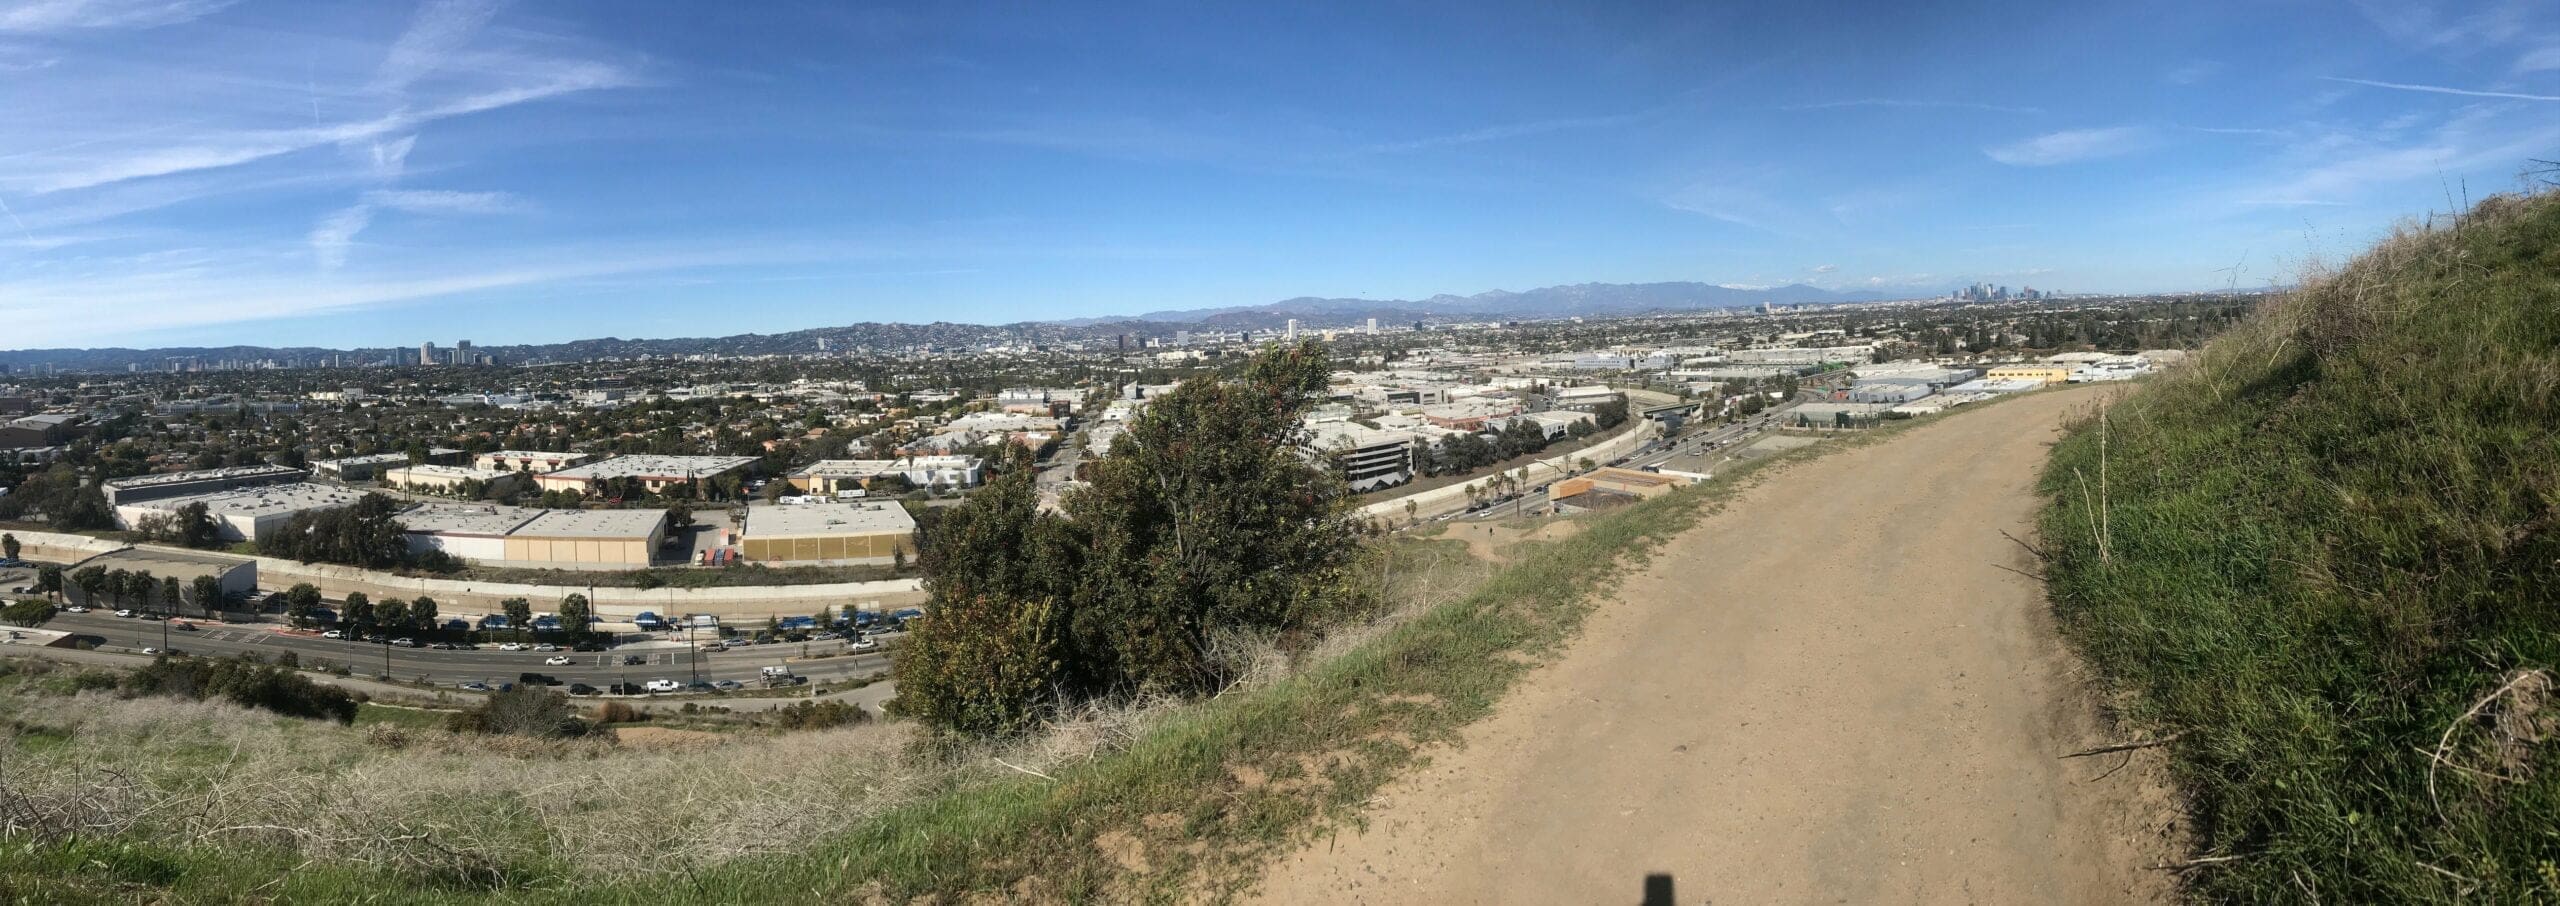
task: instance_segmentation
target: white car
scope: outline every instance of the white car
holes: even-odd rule
[[[145,647],[141,649],[141,653],[147,655],[157,655],[161,653],[160,649],[156,647]]]
[[[122,618],[130,618],[135,616],[135,612],[129,609],[119,609],[114,612],[114,616]]]
[[[553,652],[561,650],[558,645],[550,643],[542,643],[533,647],[533,650],[539,652]]]
[[[330,639],[341,639],[345,638],[345,633],[340,630],[333,629],[323,632],[322,637]]]
[[[876,638],[864,637],[849,644],[849,649],[855,651],[866,651],[875,650],[881,646]]]
[[[682,688],[681,684],[671,679],[649,680],[644,686],[645,691],[652,693],[670,693],[678,691]]]
[[[63,611],[69,613],[84,613],[89,612],[89,608],[79,605],[69,605],[63,608]]]
[[[506,651],[519,651],[526,650],[527,646],[522,643],[516,642],[507,642],[499,645],[497,650]]]
[[[556,655],[545,660],[545,664],[549,666],[565,666],[572,663],[572,659],[566,656]]]

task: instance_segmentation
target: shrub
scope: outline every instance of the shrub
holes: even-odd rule
[[[646,711],[623,702],[606,702],[600,707],[597,719],[599,723],[634,723],[648,721],[648,715]]]
[[[566,696],[543,687],[526,685],[488,696],[475,708],[448,717],[447,728],[456,732],[555,739],[586,736],[592,729],[591,725],[577,717]]]
[[[769,712],[771,725],[784,730],[810,730],[825,729],[860,723],[868,719],[868,715],[860,706],[840,701],[807,701],[803,700]]]
[[[164,657],[132,673],[122,683],[124,693],[134,696],[160,696],[191,699],[224,699],[245,707],[256,708],[290,716],[352,723],[357,711],[357,699],[345,691],[322,685],[285,669],[238,657],[212,659]]]
[[[26,599],[14,603],[0,609],[0,622],[25,627],[33,627],[38,626],[51,619],[57,612],[56,607],[49,602],[38,599]]]

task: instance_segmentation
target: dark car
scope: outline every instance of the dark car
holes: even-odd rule
[[[627,666],[632,666],[645,665],[648,661],[647,657],[643,655],[634,654],[632,655],[627,655],[622,659],[622,663]]]
[[[631,683],[614,683],[608,689],[608,693],[615,695],[636,695],[643,694],[644,690],[639,684]]]
[[[558,686],[564,683],[560,680],[547,674],[527,672],[519,675],[519,681],[527,685]]]
[[[585,683],[574,683],[569,686],[567,691],[571,695],[584,696],[597,694],[598,689]]]
[[[600,652],[608,650],[608,646],[601,642],[588,641],[578,643],[572,646],[571,650],[579,652]]]

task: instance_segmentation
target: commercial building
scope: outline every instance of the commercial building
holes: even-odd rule
[[[394,517],[402,528],[408,549],[413,555],[435,550],[456,558],[485,563],[499,563],[508,560],[506,538],[542,514],[546,510],[482,504],[429,504],[414,508]]]
[[[373,455],[352,457],[313,462],[312,467],[315,474],[334,480],[352,482],[373,480],[385,470],[404,467],[409,464],[409,457],[403,453],[385,453]]]
[[[1875,426],[1889,407],[1883,404],[1857,403],[1804,403],[1786,411],[1782,424],[1789,427],[1818,428],[1867,428]]]
[[[536,473],[549,473],[588,462],[594,456],[584,453],[503,450],[479,454],[473,460],[474,467],[481,469]]]
[[[383,471],[382,476],[383,485],[415,492],[453,494],[462,492],[476,482],[481,491],[506,491],[523,477],[517,473],[501,470],[442,465],[421,464]]]
[[[304,470],[275,465],[257,465],[138,476],[107,481],[102,486],[107,501],[114,505],[175,497],[200,495],[243,488],[299,482],[309,476]]]
[[[1984,376],[1993,381],[2035,381],[2041,384],[2064,383],[2070,379],[2071,371],[2068,367],[2051,365],[2014,365],[1990,368]]]
[[[247,558],[160,549],[128,548],[90,558],[77,564],[78,568],[98,567],[109,571],[150,572],[155,579],[176,578],[182,590],[182,599],[187,605],[203,608],[207,602],[197,601],[193,582],[200,577],[212,576],[225,596],[236,598],[253,594],[257,587],[256,560]],[[65,594],[72,602],[89,606],[98,606],[107,602],[91,600],[65,576]]]
[[[1412,480],[1415,437],[1408,432],[1371,429],[1352,423],[1326,423],[1312,427],[1308,444],[1326,455],[1341,469],[1351,491],[1357,493],[1404,484]]]
[[[902,504],[886,500],[794,505],[750,505],[741,536],[741,553],[750,561],[777,563],[892,562],[902,554],[913,557],[915,521]]]
[[[636,481],[653,494],[673,484],[700,481],[745,469],[756,461],[753,457],[633,455],[604,460],[536,475],[536,480],[543,490],[598,491],[608,482],[627,479]]]
[[[0,448],[36,448],[60,445],[72,435],[74,424],[82,417],[75,414],[51,413],[24,416],[0,424]]]
[[[1559,512],[1586,511],[1630,503],[1666,494],[1691,482],[1689,478],[1613,467],[1604,467],[1588,473],[1558,481],[1550,487],[1550,499]]]
[[[889,459],[822,460],[786,476],[792,487],[804,492],[831,496],[843,491],[869,487],[875,479],[892,475],[902,478],[910,487],[921,488],[940,486],[950,488],[976,487],[983,479],[984,463],[979,457],[960,455],[941,456],[917,456]]]
[[[282,527],[297,514],[349,507],[366,496],[362,492],[321,484],[297,483],[244,488],[201,494],[114,504],[117,525],[129,531],[138,528],[144,520],[157,516],[175,517],[181,509],[201,502],[217,527],[216,536],[226,541],[254,541]]]

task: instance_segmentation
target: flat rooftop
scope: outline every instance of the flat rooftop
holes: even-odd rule
[[[403,475],[414,477],[428,477],[458,479],[472,479],[487,481],[502,478],[516,474],[510,471],[475,468],[471,467],[433,464],[420,464],[386,471],[384,476]]]
[[[331,466],[338,467],[388,464],[393,463],[405,463],[409,460],[405,453],[384,453],[371,455],[340,458],[315,462],[314,466]]]
[[[123,505],[170,511],[195,503],[203,503],[211,514],[218,516],[257,517],[350,506],[363,498],[365,493],[332,486],[308,483],[290,483],[157,499]]]
[[[395,517],[405,532],[500,537],[511,533],[548,511],[536,508],[509,507],[490,504],[428,504],[410,510]]]
[[[981,464],[976,457],[963,455],[927,455],[896,459],[858,459],[822,460],[814,463],[792,474],[804,476],[867,476],[918,469],[928,470],[977,468]]]
[[[743,534],[747,539],[843,535],[867,535],[914,531],[914,518],[897,502],[866,502],[754,505],[749,508]]]
[[[597,480],[627,478],[692,479],[719,475],[755,463],[755,457],[678,456],[664,455],[632,455],[595,462],[549,473],[549,477]]]
[[[303,470],[275,465],[255,465],[136,476],[108,481],[104,484],[109,488],[126,489],[159,486],[209,480],[239,480],[253,478],[303,474]]]
[[[82,562],[83,567],[91,566],[138,571],[148,570],[158,576],[173,576],[218,575],[254,561],[242,558],[154,549],[131,548],[102,555]]]
[[[655,509],[606,510],[576,510],[554,509],[540,511],[540,515],[514,530],[510,535],[518,537],[624,539],[643,538],[656,532],[666,519],[666,511]]]

